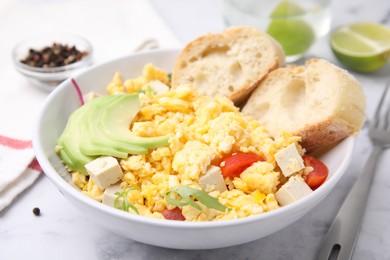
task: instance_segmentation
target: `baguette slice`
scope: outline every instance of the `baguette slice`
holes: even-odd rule
[[[364,123],[366,103],[363,90],[359,82],[346,71],[326,61],[318,59],[312,59],[303,66],[291,66],[277,69],[269,74],[252,94],[241,111],[252,116],[260,121],[272,135],[276,135],[282,131],[287,131],[302,137],[301,142],[302,146],[310,152],[322,147],[335,143],[348,136],[358,133]]]
[[[229,98],[236,104],[242,102],[266,75],[271,71],[283,65],[285,61],[283,49],[272,37],[256,28],[255,27],[231,27],[227,29],[221,34],[208,34],[200,37],[191,42],[182,50],[177,59],[172,72],[172,86],[175,87],[181,84],[190,83],[197,88],[199,94],[212,97],[225,96]]]

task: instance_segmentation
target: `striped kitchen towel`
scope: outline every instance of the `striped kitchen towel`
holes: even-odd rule
[[[35,157],[32,147],[32,142],[29,140],[21,140],[0,135],[0,211],[9,205],[19,194],[33,183],[38,177],[42,171]]]
[[[34,155],[31,142],[33,129],[43,103],[49,93],[35,87],[22,75],[14,68],[12,60],[12,50],[17,43],[31,37],[38,37],[43,35],[72,34],[81,35],[90,41],[93,47],[93,59],[96,64],[102,63],[115,58],[122,57],[131,53],[147,39],[156,39],[160,48],[179,48],[181,44],[153,7],[148,1],[98,0],[58,1],[33,0],[28,1],[0,0],[0,30],[1,34],[0,63],[0,77],[1,81],[0,94],[0,211],[12,203],[17,195],[27,189],[41,175],[39,166],[34,159]]]

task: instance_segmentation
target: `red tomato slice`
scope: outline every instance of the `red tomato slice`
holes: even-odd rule
[[[256,154],[239,152],[232,155],[226,158],[222,163],[221,171],[223,176],[232,178],[237,177],[247,168],[257,161],[264,161],[264,159]]]
[[[165,209],[160,212],[164,217],[165,219],[172,220],[177,220],[182,221],[186,220],[182,213],[180,208],[179,207],[175,207],[175,208],[168,210],[170,209]]]
[[[314,170],[307,174],[305,182],[309,185],[310,188],[314,190],[321,186],[327,178],[328,176],[328,169],[326,165],[324,163],[317,159],[309,155],[304,154],[303,157],[304,162],[305,166],[309,166],[313,168],[313,169]]]

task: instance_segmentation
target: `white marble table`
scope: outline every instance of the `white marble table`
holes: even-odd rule
[[[0,259],[162,259],[289,259],[310,260],[315,258],[319,245],[349,189],[360,172],[371,148],[367,135],[367,131],[363,130],[357,139],[352,163],[332,194],[328,197],[310,213],[292,225],[268,237],[244,245],[214,250],[192,251],[165,249],[147,245],[120,237],[94,224],[68,202],[47,178],[43,174],[32,187],[17,199],[13,205],[0,213]],[[390,151],[386,151],[379,162],[377,174],[372,187],[363,224],[353,257],[358,260],[375,259],[390,259],[390,202],[390,180],[389,176],[390,160]],[[219,12],[220,1],[194,0],[175,0],[165,1],[151,0],[153,4],[180,39],[184,43],[201,34],[211,31],[220,31],[224,26]],[[384,21],[390,26],[390,0],[344,0],[331,3],[334,17],[332,26],[359,20]],[[390,64],[378,73],[367,75],[355,74],[364,87],[368,102],[367,117],[372,115],[380,94],[390,75]],[[310,54],[327,59],[337,64],[325,37],[311,49]],[[41,208],[41,216],[37,217],[32,214],[33,207]]]

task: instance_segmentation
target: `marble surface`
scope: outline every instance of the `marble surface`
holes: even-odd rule
[[[166,249],[147,245],[123,238],[94,224],[68,202],[43,174],[34,185],[17,199],[13,205],[0,213],[0,259],[162,259],[294,259],[305,260],[315,259],[316,253],[324,236],[344,198],[363,167],[371,148],[366,128],[357,137],[352,163],[332,194],[328,197],[311,212],[290,226],[265,238],[247,244],[223,249],[194,251]],[[354,260],[374,259],[379,260],[390,259],[390,205],[387,200],[390,196],[390,181],[388,169],[390,168],[390,151],[388,150],[382,154],[371,190],[364,219],[353,257]],[[211,31],[221,31],[224,26],[220,13],[220,1],[194,0],[175,0],[165,1],[151,0],[152,3],[181,41],[185,43],[199,35]],[[350,22],[363,20],[383,22],[390,26],[390,0],[346,0],[332,2],[333,23],[331,27]],[[368,101],[367,118],[371,117],[382,90],[390,75],[390,64],[380,71],[369,75],[354,74],[363,86]],[[310,51],[311,55],[321,57],[338,64],[329,48],[326,36],[317,42]],[[32,214],[33,207],[41,208],[41,216],[37,217]]]

